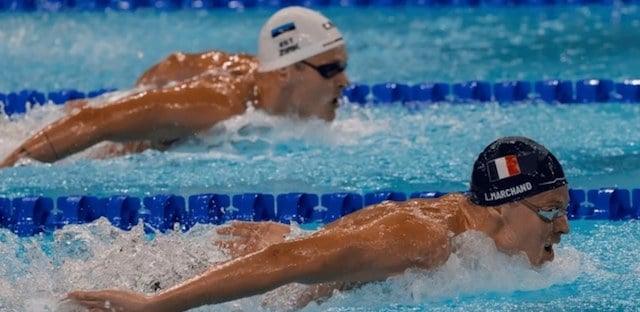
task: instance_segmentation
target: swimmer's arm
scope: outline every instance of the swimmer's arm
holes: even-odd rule
[[[105,140],[120,142],[127,142],[139,140],[170,140],[187,136],[208,128],[220,121],[243,112],[245,103],[232,105],[226,97],[215,91],[203,86],[191,86],[182,88],[155,89],[138,93],[102,107],[85,106],[49,125],[28,139],[0,163],[0,168],[12,165],[23,156],[45,162],[53,162],[85,149]]]
[[[450,252],[449,241],[445,230],[437,227],[426,227],[418,222],[412,222],[400,216],[388,224],[389,232],[381,231],[377,225],[364,230],[322,232],[299,240],[273,245],[253,254],[228,262],[159,295],[151,300],[160,306],[172,308],[167,310],[184,310],[202,305],[223,302],[263,293],[283,285],[294,282],[309,284],[333,282],[363,282],[383,280],[391,276],[399,274],[411,267],[431,268],[441,264],[448,258]]]
[[[402,273],[408,268],[432,268],[445,262],[450,253],[450,242],[445,229],[437,225],[427,225],[415,219],[415,215],[399,213],[364,227],[323,231],[308,237],[271,246],[250,255],[230,261],[176,287],[149,299],[152,306],[168,308],[164,311],[180,311],[203,305],[223,302],[259,294],[293,282],[308,284],[339,282],[364,282],[384,280],[388,277]]]
[[[444,228],[415,219],[415,215],[399,213],[364,228],[341,229],[333,231],[321,231],[311,236],[270,246],[262,250],[217,266],[198,276],[151,298],[128,292],[109,290],[69,293],[69,298],[87,307],[104,305],[104,301],[109,301],[114,308],[121,307],[126,308],[142,302],[149,311],[181,311],[203,305],[220,303],[263,293],[289,283],[296,283],[314,284],[332,282],[363,282],[383,280],[390,276],[397,275],[412,267],[431,268],[444,263],[450,254],[449,239]]]

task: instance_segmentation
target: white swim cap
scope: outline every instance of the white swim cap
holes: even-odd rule
[[[263,72],[275,70],[295,63],[337,47],[343,45],[342,35],[329,19],[317,12],[303,7],[293,6],[279,10],[264,25],[260,33],[258,54],[259,66],[258,71]]]

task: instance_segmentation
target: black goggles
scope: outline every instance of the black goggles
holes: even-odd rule
[[[556,218],[564,216],[567,214],[567,207],[561,208],[557,207],[547,208],[549,209],[544,209],[533,204],[524,199],[520,201],[530,209],[538,214],[539,217],[546,222],[552,222]]]
[[[316,71],[323,77],[326,79],[329,79],[337,75],[345,70],[347,66],[347,61],[338,61],[330,63],[320,65],[316,66],[304,60],[300,63],[302,63],[312,68]]]

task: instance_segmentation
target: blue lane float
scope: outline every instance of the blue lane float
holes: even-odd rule
[[[588,80],[581,80],[576,82],[576,102],[581,103],[587,103],[596,102],[601,103],[610,101],[612,99],[611,96],[614,91],[614,81],[605,79],[601,80],[593,79]]]
[[[230,206],[230,198],[228,195],[218,194],[199,194],[190,196],[189,199],[188,204],[190,216],[187,226],[190,227],[198,223],[205,224],[220,224],[225,222],[224,217],[225,210]]]
[[[296,193],[288,193],[286,194],[279,194],[277,197],[277,207],[276,218],[279,222],[288,224],[292,222],[301,223],[311,222],[318,214],[314,214],[314,208],[318,206],[319,202],[319,198],[316,194]]]
[[[495,101],[502,103],[506,103],[519,102],[523,101],[528,100],[531,93],[532,92],[531,83],[527,81],[509,81],[503,82],[495,83],[493,87],[494,93],[494,97]]]
[[[138,216],[138,211],[140,211],[141,205],[140,199],[136,197],[118,195],[114,195],[103,199],[102,215],[106,218],[115,226],[124,230],[129,230],[133,225],[137,224]]]
[[[454,102],[487,102],[492,101],[492,94],[490,84],[489,82],[481,81],[467,81],[469,82],[455,83],[453,85]]]
[[[622,82],[615,84],[615,89],[617,93],[617,100],[623,102],[640,102],[640,79],[636,79],[634,80],[626,80]]]
[[[422,83],[415,85],[411,86],[410,90],[409,99],[411,101],[422,103],[433,103],[442,102],[446,101],[448,96],[450,92],[450,86],[445,83]]]
[[[535,82],[535,91],[539,96],[542,101],[546,102],[573,103],[573,85],[572,81],[566,80],[546,80],[544,81],[539,81]]]
[[[8,229],[17,235],[25,237],[42,233],[47,234],[68,225],[89,223],[104,217],[119,229],[128,230],[140,222],[145,223],[145,230],[149,232],[155,231],[164,232],[178,229],[184,232],[197,224],[222,224],[233,220],[252,221],[271,221],[285,223],[314,223],[325,224],[370,205],[388,201],[437,198],[447,193],[436,191],[416,192],[409,194],[393,191],[378,191],[363,194],[353,193],[331,193],[327,194],[293,193],[277,194],[247,193],[231,195],[223,194],[199,194],[186,197],[173,194],[161,194],[139,198],[130,196],[115,195],[102,198],[86,195],[61,196],[55,200],[49,197],[33,196],[13,198],[0,198],[0,227]],[[587,220],[619,220],[638,219],[640,215],[640,189],[601,188],[588,190],[580,189],[570,189],[570,202],[567,208],[567,215],[570,220],[582,219]]]
[[[172,195],[173,194],[166,195],[163,194],[154,196],[144,197],[143,202],[143,208],[138,215],[139,219],[152,228],[157,229],[161,231],[172,230],[174,224],[179,224],[184,225],[189,223],[188,221],[190,217],[186,209],[185,200],[182,196]]]
[[[486,103],[495,102],[503,104],[530,102],[537,102],[559,104],[603,103],[640,103],[640,79],[632,79],[616,82],[610,79],[585,79],[576,81],[557,79],[533,81],[513,81],[491,82],[474,80],[450,84],[442,82],[419,83],[414,85],[393,82],[377,83],[372,85],[352,84],[343,91],[344,98],[350,103],[357,105],[381,105],[398,103],[412,107],[437,103]],[[115,90],[107,88],[85,92],[73,89],[58,90],[49,92],[27,89],[15,92],[0,93],[0,111],[9,116],[23,114],[37,106],[49,103],[62,104],[72,100],[90,99]]]
[[[358,210],[364,207],[362,195],[354,193],[335,193],[331,194],[325,194],[321,196],[321,206],[315,210],[319,211],[317,215],[317,220],[321,220],[322,223],[329,223],[343,216]]]
[[[409,86],[405,84],[389,82],[390,83],[376,84],[371,87],[371,91],[373,98],[374,103],[386,103],[407,102],[413,100],[411,90]]]
[[[34,11],[43,11],[54,12],[68,10],[95,11],[115,10],[120,11],[131,11],[139,9],[150,8],[163,11],[169,11],[181,9],[218,9],[227,8],[232,9],[259,8],[278,8],[293,5],[312,7],[326,7],[330,6],[349,7],[366,7],[370,6],[387,7],[403,7],[407,6],[416,7],[471,7],[486,6],[493,7],[571,5],[606,5],[610,6],[614,3],[631,4],[632,0],[615,1],[611,0],[0,0],[0,10],[29,12]]]
[[[252,221],[277,221],[274,200],[274,196],[270,194],[254,193],[235,194],[232,198],[232,206],[228,207],[224,212],[224,220],[227,221],[231,220]]]
[[[20,236],[30,236],[48,230],[53,230],[48,225],[48,218],[52,211],[54,206],[52,199],[47,197],[33,196],[15,198],[11,200],[0,200],[0,205],[3,205],[0,209],[2,224],[11,231]]]
[[[116,91],[116,89],[108,89],[104,88],[102,89],[94,90],[86,93],[75,89],[65,89],[48,92],[43,92],[36,90],[26,89],[15,92],[4,93],[0,93],[0,113],[10,116],[23,114],[37,106],[45,105],[50,103],[58,105],[61,105],[69,101],[81,99],[88,99],[97,97],[105,93]]]
[[[560,104],[591,103],[617,102],[630,103],[640,103],[640,80],[626,80],[619,83],[609,79],[585,79],[576,81],[557,79],[530,81],[507,81],[492,83],[485,81],[469,81],[450,84],[441,82],[410,85],[390,82],[377,84],[371,86],[356,84],[349,86],[344,92],[344,96],[352,103],[363,105],[373,105],[383,103],[419,103],[426,104],[447,102],[456,103],[479,103],[496,102],[505,104],[520,103],[527,101]]]
[[[104,202],[93,196],[64,196],[62,197],[58,197],[57,202],[57,208],[55,222],[56,227],[62,227],[69,224],[80,224],[92,222],[101,216],[104,216]]]

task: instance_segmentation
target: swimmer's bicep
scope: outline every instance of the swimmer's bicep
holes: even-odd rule
[[[307,275],[308,279],[297,281],[304,283],[338,281],[352,282],[356,281],[363,282],[383,280],[389,277],[400,274],[410,268],[433,268],[443,263],[448,259],[450,252],[450,241],[445,229],[441,225],[426,226],[418,220],[412,220],[415,216],[403,216],[403,214],[395,214],[378,222],[373,222],[367,226],[348,229],[339,229],[322,232],[300,241],[305,243],[294,248],[301,252],[315,253],[311,272]]]
[[[413,268],[429,269],[439,266],[447,260],[450,254],[450,240],[445,227],[435,222],[428,222],[410,213],[393,213],[373,224],[364,231],[354,237],[353,241],[361,242],[360,246],[356,246],[360,251],[356,254],[360,257],[353,265],[352,271],[356,272],[361,268],[365,274],[370,274],[371,278],[383,279],[395,275],[402,274],[406,269]]]
[[[106,106],[101,113],[103,120],[108,123],[105,139],[120,141],[125,140],[156,140],[180,138],[208,128],[220,121],[242,112],[238,107],[234,107],[224,95],[216,91],[200,87],[191,87],[189,88],[165,89],[151,90],[136,94],[121,100],[113,105]]]

